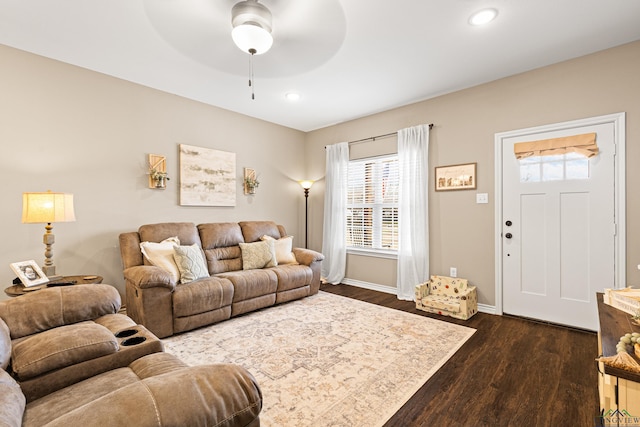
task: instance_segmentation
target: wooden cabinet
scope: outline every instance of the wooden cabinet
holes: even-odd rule
[[[601,415],[613,414],[617,410],[623,415],[630,415],[635,419],[640,418],[640,374],[607,366],[598,361],[599,379],[598,384]],[[598,352],[604,356],[612,356],[616,354],[616,346],[622,336],[630,332],[640,332],[640,327],[631,322],[631,316],[624,312],[608,305],[603,302],[603,294],[597,294],[600,329],[598,333]],[[626,425],[624,419],[615,418],[621,422],[612,425]],[[636,361],[640,362],[636,356]]]

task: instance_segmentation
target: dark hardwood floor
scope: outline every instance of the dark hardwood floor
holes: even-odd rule
[[[396,309],[471,327],[478,330],[449,361],[425,383],[403,407],[384,426],[409,426],[594,426],[598,411],[597,373],[595,359],[597,355],[597,334],[506,316],[499,316],[480,313],[466,321],[431,314],[417,310],[413,302],[400,301],[393,295],[345,285],[322,285],[321,290]]]

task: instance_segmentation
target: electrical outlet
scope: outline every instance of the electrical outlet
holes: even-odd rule
[[[450,270],[450,277],[457,277],[457,268],[453,267],[451,267]]]

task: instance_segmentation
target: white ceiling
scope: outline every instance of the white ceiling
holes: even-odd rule
[[[249,56],[236,48],[231,39],[231,8],[238,0],[0,0],[0,43],[154,88],[303,131],[308,131],[393,108],[640,39],[640,0],[261,0],[273,12],[273,49],[254,59],[256,99],[252,101],[248,85]],[[484,27],[473,27],[467,23],[471,13],[487,6],[500,10],[497,19]],[[283,96],[290,91],[298,91],[302,98],[294,104]]]

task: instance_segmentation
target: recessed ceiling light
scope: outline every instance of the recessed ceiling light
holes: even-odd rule
[[[300,98],[300,94],[295,92],[289,92],[285,94],[285,98],[290,101],[294,102],[299,100]]]
[[[475,13],[469,18],[469,22],[471,25],[478,26],[486,24],[490,22],[496,18],[498,14],[498,10],[491,8],[485,9],[479,11]]]

